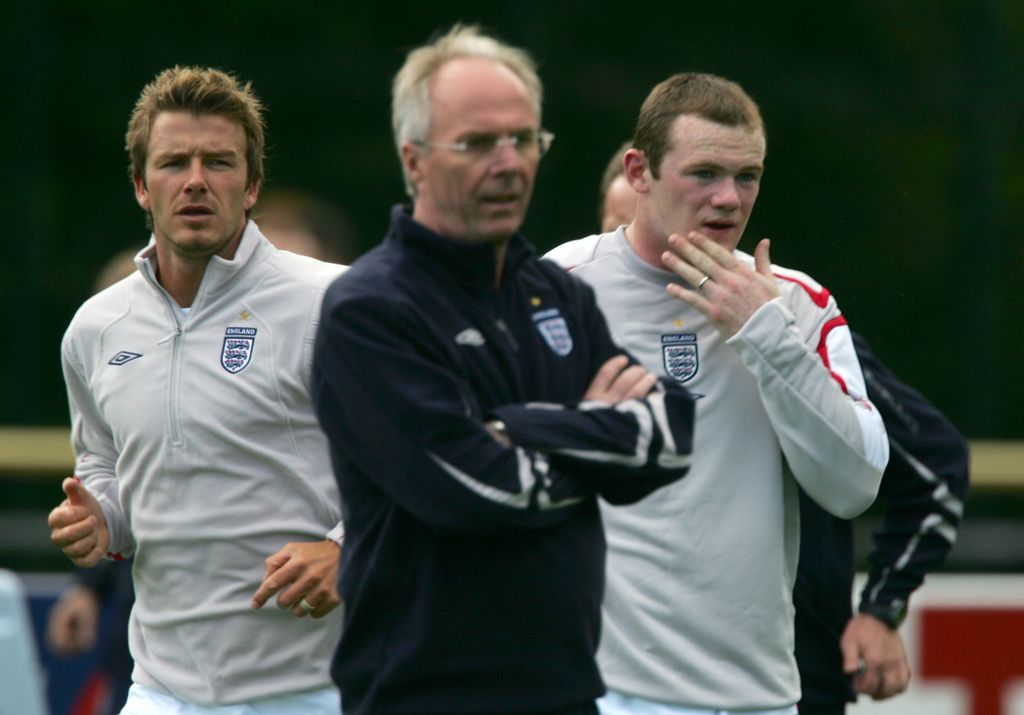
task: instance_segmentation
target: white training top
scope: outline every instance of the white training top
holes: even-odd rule
[[[566,243],[547,255],[593,286],[615,339],[650,371],[677,379],[699,396],[690,474],[632,506],[603,508],[609,551],[600,666],[609,688],[629,695],[684,706],[717,709],[764,709],[788,706],[800,700],[799,677],[794,656],[792,591],[799,549],[799,515],[796,482],[829,511],[849,519],[867,508],[874,498],[889,454],[883,421],[868,400],[848,328],[829,292],[803,273],[772,267],[782,296],[761,307],[736,336],[727,341],[701,313],[665,292],[669,281],[687,285],[673,273],[649,265],[633,252],[622,229]],[[735,255],[753,265],[752,257],[737,251]]]
[[[140,270],[88,300],[78,311],[63,338],[62,357],[69,397],[77,475],[100,501],[112,536],[110,551],[126,556],[134,552],[135,603],[128,628],[136,682],[195,704],[218,705],[330,686],[329,661],[340,632],[341,608],[322,619],[298,618],[272,601],[256,611],[249,604],[264,575],[264,559],[289,542],[339,538],[341,510],[325,439],[313,411],[310,395],[312,349],[323,291],[343,267],[276,250],[250,221],[233,260],[212,257],[187,316],[155,280],[153,243],[135,258]]]

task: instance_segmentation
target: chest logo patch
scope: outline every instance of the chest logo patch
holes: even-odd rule
[[[108,365],[116,366],[120,366],[138,358],[142,357],[142,354],[129,351],[120,351],[112,357],[108,363]]]
[[[692,333],[678,333],[661,335],[663,362],[665,371],[668,376],[679,382],[685,382],[691,379],[696,375],[699,365],[697,342],[697,335]]]
[[[542,337],[554,353],[560,356],[566,356],[573,350],[573,339],[566,322],[556,307],[534,313],[532,317],[535,324]]]
[[[225,334],[221,357],[221,366],[230,373],[235,374],[243,370],[251,361],[257,329],[245,327],[227,327]]]

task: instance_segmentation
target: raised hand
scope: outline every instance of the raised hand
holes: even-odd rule
[[[768,239],[762,239],[754,250],[755,264],[754,268],[698,232],[692,232],[685,237],[675,234],[669,237],[669,250],[662,254],[662,263],[694,287],[689,289],[673,283],[666,287],[669,293],[703,313],[727,339],[735,335],[761,306],[780,295],[772,274]]]

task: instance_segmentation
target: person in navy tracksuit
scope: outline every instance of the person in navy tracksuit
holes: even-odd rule
[[[854,333],[854,343],[865,377],[869,398],[882,414],[891,444],[890,459],[880,488],[879,501],[884,504],[882,527],[874,534],[867,584],[862,591],[857,614],[853,614],[850,599],[854,569],[852,523],[828,515],[801,492],[801,551],[794,597],[796,609],[796,652],[802,683],[801,715],[840,715],[859,692],[880,700],[905,691],[910,675],[899,630],[911,593],[940,565],[955,542],[968,489],[968,448],[953,424],[919,393],[900,381],[872,353],[864,338]]]
[[[594,702],[605,690],[594,659],[600,633],[605,547],[597,496],[615,503],[634,502],[687,472],[693,424],[693,402],[685,387],[658,381],[616,347],[590,289],[536,254],[519,233],[541,156],[552,138],[540,128],[540,84],[528,55],[468,27],[457,26],[439,40],[413,51],[394,82],[394,124],[412,208],[395,207],[384,243],[361,258],[326,294],[315,347],[313,393],[320,421],[329,439],[346,528],[339,580],[346,620],[332,670],[347,715],[368,713],[565,715],[597,712]]]

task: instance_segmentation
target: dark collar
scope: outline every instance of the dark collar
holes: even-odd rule
[[[494,245],[489,243],[473,243],[457,240],[440,235],[413,219],[409,205],[397,205],[392,208],[391,223],[386,239],[399,242],[420,261],[432,270],[473,291],[493,290],[496,265]],[[534,254],[534,250],[521,234],[516,233],[510,240],[505,256],[503,282],[508,280],[524,261]]]

